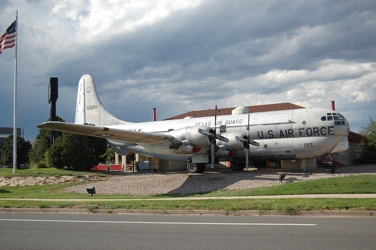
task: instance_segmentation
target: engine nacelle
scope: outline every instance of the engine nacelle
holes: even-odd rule
[[[240,138],[244,139],[245,135],[244,134],[234,133],[228,133],[224,134],[220,134],[225,137],[230,141],[228,142],[226,142],[218,141],[218,145],[220,145],[225,149],[231,151],[240,151],[245,149],[245,147],[244,142],[239,140],[238,138]]]
[[[179,154],[191,154],[200,152],[201,148],[200,147],[189,145],[183,144],[177,149],[172,149],[174,153]]]
[[[195,126],[193,127],[188,127],[180,129],[178,129],[170,132],[168,133],[174,136],[174,137],[185,144],[188,144],[193,145],[199,147],[207,147],[211,145],[211,143],[208,136],[200,133],[199,130],[200,129],[210,132],[212,129],[209,127],[199,126],[201,127]]]
[[[215,152],[215,156],[218,157],[230,157],[234,156],[235,152],[233,151],[224,150],[220,148]]]

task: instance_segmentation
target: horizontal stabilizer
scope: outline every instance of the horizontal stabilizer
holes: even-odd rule
[[[82,135],[102,138],[110,140],[116,140],[128,142],[139,143],[153,143],[167,141],[171,141],[175,139],[173,136],[164,134],[153,133],[137,131],[118,129],[120,128],[113,128],[96,126],[88,125],[75,124],[62,122],[55,122],[51,121],[37,125],[38,128],[71,133]]]

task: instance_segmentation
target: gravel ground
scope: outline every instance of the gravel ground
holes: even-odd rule
[[[201,174],[189,174],[185,172],[136,173],[127,172],[113,177],[105,181],[92,182],[88,184],[71,187],[66,189],[67,192],[74,192],[86,194],[86,187],[90,187],[95,186],[97,194],[116,194],[139,195],[173,194],[176,195],[187,195],[197,193],[203,193],[221,190],[225,189],[230,190],[248,189],[266,186],[280,185],[278,178],[279,173],[277,169],[273,169],[269,170],[265,169],[261,170],[251,168],[247,171],[237,172],[227,169],[220,169],[213,171],[209,170]],[[362,165],[347,166],[336,168],[335,174],[325,174],[323,168],[318,168],[311,172],[284,172],[286,176],[282,183],[309,180],[359,174],[376,174],[376,164]]]

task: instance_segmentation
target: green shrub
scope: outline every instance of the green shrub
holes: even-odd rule
[[[34,163],[33,168],[37,169],[48,168],[48,166],[43,162],[39,162],[35,164]]]

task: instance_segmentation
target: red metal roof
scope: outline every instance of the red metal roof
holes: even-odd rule
[[[275,111],[283,110],[300,109],[304,108],[304,107],[287,102],[285,103],[270,104],[253,106],[248,106],[248,109],[250,113],[262,112]],[[172,117],[165,119],[166,120],[182,119],[186,117],[195,117],[195,118],[199,117],[214,116],[215,112],[215,109],[210,109],[206,110],[203,110],[191,111]],[[218,116],[225,115],[231,115],[232,110],[236,108],[237,107],[233,107],[229,108],[218,108]]]
[[[364,142],[364,138],[361,135],[361,134],[355,132],[349,131],[348,139],[349,141],[353,141]]]

